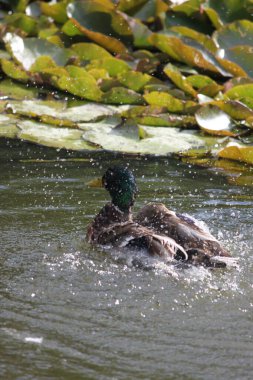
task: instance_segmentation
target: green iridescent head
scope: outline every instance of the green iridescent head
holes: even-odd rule
[[[117,206],[120,210],[124,211],[128,211],[130,207],[134,204],[135,197],[138,190],[137,187],[134,175],[130,170],[125,167],[118,166],[114,166],[107,169],[102,179],[103,185],[110,194],[113,204]]]

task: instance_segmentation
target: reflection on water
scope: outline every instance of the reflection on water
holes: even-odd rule
[[[0,376],[6,379],[241,379],[250,379],[253,370],[252,315],[253,307],[252,224],[253,202],[252,189],[228,186],[223,177],[217,174],[169,160],[125,160],[135,172],[140,190],[136,205],[136,211],[147,201],[161,201],[173,209],[186,212],[207,223],[212,231],[239,259],[239,269],[209,271],[204,268],[171,268],[160,262],[149,262],[145,270],[134,267],[132,257],[125,257],[120,253],[90,247],[85,241],[85,227],[102,206],[108,198],[104,190],[87,188],[85,184],[94,177],[101,175],[106,167],[122,160],[108,157],[101,160],[40,162],[1,162],[0,185],[1,208],[0,213],[1,238],[0,242],[1,298],[0,325]]]

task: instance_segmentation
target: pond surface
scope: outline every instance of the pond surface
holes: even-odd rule
[[[239,269],[209,271],[203,268],[177,269],[172,270],[163,264],[150,271],[133,268],[130,258],[118,258],[109,251],[91,248],[85,241],[86,226],[109,198],[103,189],[87,188],[86,183],[93,178],[101,175],[108,166],[123,160],[105,156],[102,160],[33,162],[8,162],[2,159],[0,175],[0,198],[1,202],[0,219],[1,236],[0,245],[0,379],[142,379],[231,379],[252,379],[253,367],[253,239],[252,229],[253,201],[252,189],[236,187],[226,184],[226,178],[214,172],[188,166],[172,160],[124,159],[135,172],[140,192],[136,205],[136,210],[147,201],[162,201],[172,209],[188,213],[206,222],[212,231],[239,259]]]

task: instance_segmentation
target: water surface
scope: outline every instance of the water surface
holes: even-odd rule
[[[212,231],[239,259],[239,269],[209,271],[203,268],[175,269],[176,276],[170,273],[171,269],[162,264],[154,270],[143,270],[133,267],[130,258],[123,258],[99,248],[91,248],[84,240],[86,226],[109,198],[103,189],[88,188],[86,184],[89,180],[102,174],[105,168],[123,160],[105,156],[102,160],[33,162],[1,161],[0,184],[0,227],[1,231],[0,250],[0,378],[7,379],[182,379],[251,379],[253,371],[253,264],[253,241],[252,228],[253,200],[252,189],[235,187],[227,184],[225,178],[217,173],[191,167],[172,160],[123,159],[135,172],[140,192],[136,205],[136,211],[147,201],[162,201],[172,209],[188,213],[206,222]]]

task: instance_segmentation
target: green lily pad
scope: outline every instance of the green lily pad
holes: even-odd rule
[[[194,97],[196,97],[197,93],[194,89],[189,82],[187,82],[185,77],[181,74],[180,70],[177,69],[177,67],[169,63],[164,67],[164,71],[165,73],[176,86],[181,89],[186,93]]]
[[[157,79],[147,74],[144,74],[140,72],[134,71],[129,71],[122,74],[118,75],[117,80],[123,85],[130,89],[138,92],[143,90],[144,86],[148,85],[149,84],[159,84],[163,83],[161,82]]]
[[[84,68],[73,66],[67,66],[66,68],[69,74],[68,76],[62,76],[57,79],[55,83],[59,89],[67,91],[72,94],[82,98],[94,101],[100,101],[103,94],[93,76],[88,73]]]
[[[66,7],[66,3],[67,2],[63,1],[56,3],[47,3],[43,1],[40,1],[39,6],[40,4],[40,9],[42,13],[43,14],[50,17],[56,21],[58,23],[65,23],[67,20]]]
[[[101,59],[106,58],[110,58],[112,57],[110,53],[99,45],[92,43],[76,43],[71,46],[71,48],[78,56],[81,60],[87,60],[89,61],[100,58]]]
[[[226,98],[231,99],[236,99],[249,98],[253,98],[253,84],[243,84],[245,85],[241,85],[235,86],[229,90],[225,93]]]
[[[129,71],[130,70],[130,66],[124,61],[123,60],[112,57],[108,58],[106,58],[93,60],[86,66],[86,70],[90,70],[94,68],[99,69],[105,69],[108,73],[110,76],[114,77],[118,75]]]
[[[251,117],[253,117],[253,110],[251,109],[241,102],[236,100],[226,100],[228,101],[220,100],[216,100],[218,101],[213,101],[212,104],[218,107],[227,114],[235,120],[245,120]]]
[[[0,113],[0,138],[15,138],[17,137],[18,129],[16,125],[17,120],[12,118],[7,115],[1,115]]]
[[[171,31],[178,33],[178,34],[183,36],[188,37],[199,42],[200,43],[206,48],[210,51],[214,53],[217,51],[217,46],[213,40],[212,39],[212,38],[205,34],[197,32],[197,31],[187,27],[183,26],[175,26],[170,28]]]
[[[34,143],[45,146],[50,147],[61,149],[74,150],[96,150],[100,147],[88,143],[82,139],[82,131],[73,129],[65,128],[59,128],[53,127],[49,125],[27,120],[28,121],[21,121],[17,124],[20,130],[18,134],[18,138],[29,142]]]
[[[233,23],[224,26],[214,33],[213,38],[216,42],[219,48],[226,49],[240,45],[246,45],[253,46],[253,22],[246,20],[238,20]]]
[[[30,79],[28,74],[19,66],[17,65],[13,62],[5,59],[1,59],[1,66],[4,73],[9,77],[16,80],[27,83],[26,82]]]
[[[144,104],[144,101],[143,96],[132,90],[127,89],[123,87],[115,87],[103,94],[102,100],[104,103],[111,104],[134,104],[139,105]]]
[[[226,147],[222,149],[218,152],[218,156],[222,158],[225,158],[238,161],[247,163],[253,165],[253,146],[251,145],[247,145],[239,144],[235,142],[230,142]]]
[[[178,112],[185,112],[192,107],[196,106],[196,103],[195,103],[191,101],[184,101],[180,99],[174,97],[168,93],[162,92],[154,91],[144,95],[144,99],[151,105],[162,107],[166,107],[168,111],[177,113]]]
[[[164,35],[157,33],[153,33],[149,38],[150,42],[157,48],[171,56],[174,60],[185,63],[190,66],[199,68],[203,70],[209,71],[215,73],[220,73],[225,74],[215,57],[202,46],[202,48],[200,44],[197,48],[189,45],[185,43],[177,37]]]
[[[75,1],[69,4],[67,8],[67,14],[71,21],[84,35],[108,50],[109,52],[117,53],[126,52],[127,50],[126,46],[120,40],[124,39],[124,37],[129,38],[131,34],[128,24],[120,13],[114,9],[113,4],[108,1],[102,3],[100,0],[90,0],[82,1]]]
[[[25,70],[29,70],[38,57],[43,56],[49,56],[55,61],[58,66],[64,66],[67,62],[71,55],[71,51],[57,46],[54,44],[47,41],[47,40],[35,38],[26,38],[24,39],[17,35],[9,33],[8,32],[4,39],[8,45],[10,49],[12,56],[22,65]]]
[[[8,15],[5,19],[5,22],[10,25],[16,28],[18,28],[22,30],[29,35],[36,35],[37,31],[37,21],[33,18],[22,13],[13,13],[12,15]]]
[[[251,2],[246,0],[225,0],[221,1],[213,0],[208,0],[208,7],[210,7],[215,12],[216,12],[219,17],[220,21],[223,23],[228,23],[233,21],[236,19],[253,19],[251,12],[252,6]]]
[[[30,87],[30,88],[27,87],[18,83],[13,82],[11,79],[6,79],[0,82],[0,99],[2,96],[7,97],[13,99],[17,99],[21,100],[26,99],[33,99],[37,97],[38,95],[38,90],[35,88]]]
[[[208,133],[216,135],[234,136],[235,134],[231,131],[234,125],[230,116],[221,110],[221,109],[214,105],[208,104],[210,105],[204,105],[195,113],[196,120],[201,129]]]
[[[162,113],[158,115],[143,115],[135,118],[138,123],[150,126],[163,127],[174,127],[187,128],[185,127],[191,128],[196,125],[196,121],[194,117],[193,116],[185,115],[177,115],[165,113]]]

